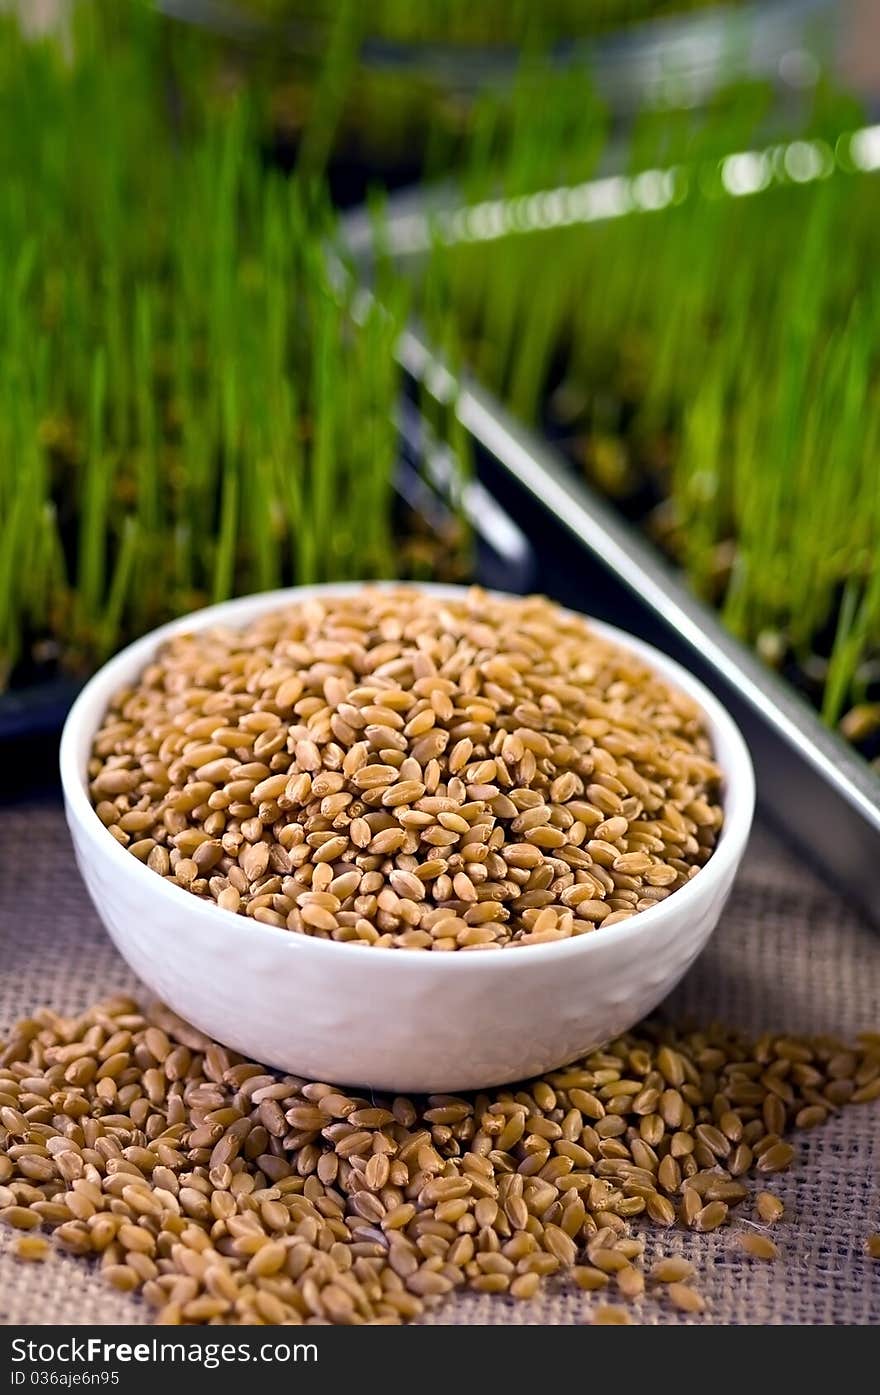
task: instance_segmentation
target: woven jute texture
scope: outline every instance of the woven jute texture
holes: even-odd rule
[[[713,1018],[752,1029],[850,1033],[880,1027],[880,937],[762,829],[757,830],[731,902],[713,942],[668,1005],[668,1011],[707,1021]],[[786,1203],[786,1220],[774,1231],[784,1258],[771,1264],[744,1259],[729,1231],[704,1236],[648,1230],[648,1257],[681,1251],[696,1263],[709,1308],[703,1320],[721,1324],[872,1324],[880,1321],[880,1265],[864,1254],[865,1235],[880,1228],[877,1167],[880,1156],[880,1106],[849,1107],[823,1128],[796,1135],[797,1165],[771,1184]],[[18,1017],[43,1004],[74,1014],[97,998],[119,990],[138,991],[138,985],[104,933],[77,874],[61,811],[52,803],[0,809],[0,1034]],[[8,1232],[0,1235],[0,1323],[143,1324],[150,1316],[140,1300],[105,1287],[89,1263],[56,1253],[44,1264],[26,1266],[13,1260]],[[424,1320],[447,1324],[570,1324],[588,1321],[593,1296],[558,1286],[526,1304],[487,1295],[454,1296]],[[685,1320],[655,1300],[647,1299],[632,1311],[638,1322],[661,1323]]]

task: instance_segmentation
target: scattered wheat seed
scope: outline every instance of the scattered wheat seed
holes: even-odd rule
[[[779,1258],[779,1251],[774,1242],[764,1235],[750,1231],[742,1231],[737,1233],[736,1239],[741,1248],[754,1258],[765,1260],[772,1260]]]
[[[782,1218],[784,1211],[784,1203],[772,1193],[766,1191],[762,1191],[757,1194],[755,1201],[757,1211],[760,1218],[767,1224],[773,1224]]]
[[[868,1040],[854,1050],[826,1040],[750,1039],[724,1029],[681,1033],[649,1023],[547,1078],[473,1097],[371,1098],[267,1070],[212,1042],[159,1004],[143,1013],[135,1002],[117,998],[68,1021],[46,1010],[18,1026],[0,1047],[0,1218],[21,1232],[50,1226],[60,1247],[74,1255],[100,1257],[102,1277],[124,1291],[139,1291],[164,1322],[407,1322],[419,1317],[425,1305],[462,1286],[527,1300],[553,1275],[591,1292],[610,1286],[632,1302],[644,1291],[643,1241],[629,1233],[629,1217],[644,1215],[665,1232],[666,1211],[650,1212],[660,1161],[675,1157],[682,1214],[698,1229],[715,1228],[744,1201],[746,1188],[729,1177],[718,1136],[702,1127],[730,1101],[758,1160],[783,1146],[766,1128],[763,1105],[784,1084],[791,1090],[790,1118],[818,1087],[872,1077],[877,1048]],[[669,1255],[651,1268],[651,1282],[685,1290],[694,1266]],[[703,1301],[690,1290],[671,1299],[695,1313]],[[772,1243],[760,1236],[741,1243],[759,1258]],[[760,1192],[757,1207],[778,1214],[779,1200]],[[789,1068],[792,1060],[811,1064],[800,1076]]]
[[[595,1311],[592,1319],[593,1325],[630,1325],[633,1319],[625,1308],[615,1305],[600,1305]]]
[[[702,1296],[693,1288],[683,1283],[673,1281],[664,1290],[676,1308],[687,1313],[700,1313],[705,1310],[706,1304]]]
[[[682,1257],[670,1256],[657,1261],[651,1268],[650,1277],[657,1282],[664,1284],[679,1283],[692,1277],[695,1271],[692,1263]]]
[[[14,1253],[18,1259],[33,1262],[41,1262],[48,1256],[50,1248],[49,1243],[44,1237],[33,1235],[23,1235],[15,1242]]]
[[[693,1221],[693,1228],[700,1232],[706,1232],[716,1229],[728,1220],[728,1207],[726,1203],[719,1201],[712,1201],[698,1211]]]
[[[631,1264],[616,1273],[616,1284],[619,1292],[629,1300],[633,1300],[639,1297],[644,1293],[645,1285],[644,1275],[640,1269]]]
[[[777,1142],[760,1155],[757,1164],[758,1171],[765,1173],[772,1173],[786,1170],[790,1167],[795,1155],[795,1150],[791,1145],[783,1142]]]

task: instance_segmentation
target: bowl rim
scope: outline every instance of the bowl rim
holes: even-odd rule
[[[88,713],[100,695],[101,717],[112,694],[133,680],[126,673],[134,664],[145,668],[161,644],[173,636],[218,625],[238,627],[266,612],[315,597],[352,595],[367,587],[391,590],[407,589],[434,594],[440,599],[462,597],[477,588],[498,599],[523,599],[509,593],[466,585],[382,581],[318,583],[255,593],[208,606],[176,618],[136,639],[99,668],[83,686],[65,721],[60,742],[59,766],[68,822],[75,822],[100,856],[108,857],[111,867],[143,889],[146,914],[149,896],[157,896],[171,907],[203,919],[205,926],[229,933],[237,922],[266,946],[286,947],[289,953],[326,955],[328,970],[341,955],[361,955],[371,947],[297,933],[232,913],[162,878],[128,852],[106,830],[89,799],[85,774],[79,763],[77,747],[96,732]],[[629,650],[698,703],[710,727],[714,745],[723,744],[725,751],[723,800],[725,817],[717,846],[708,862],[675,894],[612,928],[607,937],[593,932],[552,942],[518,947],[504,958],[511,970],[522,961],[523,971],[549,956],[561,963],[572,954],[588,954],[612,942],[622,947],[678,918],[686,918],[696,898],[709,889],[707,880],[720,884],[734,874],[750,833],[755,803],[755,778],[750,754],[741,732],[721,702],[687,669],[655,647],[610,624],[563,606],[559,608],[586,620],[595,632]],[[376,958],[393,973],[409,973],[429,961],[439,973],[487,972],[499,957],[494,953],[410,953],[389,951]]]

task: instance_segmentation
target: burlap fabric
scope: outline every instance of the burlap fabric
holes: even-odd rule
[[[880,1026],[880,937],[762,829],[755,836],[729,909],[708,950],[675,995],[675,1008],[703,1020],[713,1017],[748,1027],[847,1033]],[[787,1218],[776,1232],[784,1258],[773,1265],[744,1259],[727,1232],[703,1236],[649,1232],[650,1253],[682,1251],[698,1264],[701,1290],[711,1304],[705,1319],[718,1323],[874,1323],[880,1320],[880,1265],[864,1255],[864,1236],[880,1227],[877,1163],[880,1152],[880,1106],[851,1107],[824,1128],[797,1136],[797,1167],[772,1184],[786,1202]],[[54,804],[32,804],[0,810],[0,1031],[41,1003],[74,1013],[98,996],[138,986],[102,930],[76,872],[61,810]],[[45,1264],[26,1266],[12,1260],[8,1231],[0,1235],[0,1323],[144,1323],[150,1316],[140,1301],[105,1287],[90,1264],[55,1253]],[[431,1313],[426,1322],[459,1324],[568,1324],[588,1319],[592,1297],[559,1287],[526,1304],[480,1294],[455,1297]],[[636,1311],[640,1321],[653,1323],[683,1320],[649,1298]]]

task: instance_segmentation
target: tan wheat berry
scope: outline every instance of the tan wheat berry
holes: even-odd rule
[[[630,1325],[633,1319],[625,1308],[614,1305],[600,1305],[595,1311],[593,1318],[594,1325]]]
[[[737,1234],[737,1240],[741,1248],[752,1257],[764,1260],[773,1260],[779,1258],[779,1251],[774,1242],[764,1235],[748,1231],[742,1231]]]
[[[775,1195],[765,1191],[757,1193],[755,1200],[756,1209],[761,1220],[766,1224],[773,1224],[782,1218],[784,1211],[784,1203]]]
[[[23,1235],[16,1242],[14,1246],[14,1252],[17,1258],[31,1262],[42,1262],[50,1252],[49,1242],[43,1237],[34,1235]]]
[[[483,950],[548,942],[609,928],[665,899],[686,883],[711,856],[721,827],[720,778],[699,708],[633,655],[593,633],[588,623],[542,598],[498,599],[476,590],[452,600],[415,590],[366,588],[354,596],[315,598],[264,616],[246,627],[180,635],[168,641],[134,686],[116,695],[96,736],[88,772],[96,812],[113,837],[159,875],[220,907],[271,926],[336,941],[415,950]],[[682,1083],[668,1061],[663,1076],[673,1088]]]
[[[44,1228],[63,1251],[95,1261],[106,1283],[143,1297],[162,1323],[403,1323],[463,1287],[527,1302],[548,1278],[567,1279],[582,1292],[586,1310],[602,1289],[626,1302],[643,1300],[643,1226],[668,1236],[666,1212],[651,1205],[664,1175],[696,1231],[725,1222],[748,1195],[720,1141],[742,1133],[755,1159],[788,1166],[794,1153],[767,1129],[767,1098],[782,1102],[781,1127],[792,1128],[806,1103],[830,1084],[872,1079],[880,1064],[880,1040],[866,1035],[854,1049],[830,1039],[751,1038],[722,1028],[683,1032],[650,1022],[546,1078],[468,1096],[374,1097],[266,1069],[217,1044],[164,1008],[116,998],[68,1020],[46,1009],[16,1024],[0,1049],[0,1221],[17,1230],[12,1249],[24,1259],[45,1254]],[[671,1254],[651,1266],[652,1293],[695,1315],[704,1302],[688,1284],[695,1267]],[[739,1242],[758,1258],[776,1249],[766,1237],[751,1233]],[[599,1323],[624,1321],[613,1303],[594,1312]]]
[[[650,1277],[657,1282],[664,1284],[679,1283],[693,1277],[695,1271],[692,1263],[684,1258],[677,1256],[671,1256],[657,1261],[653,1266],[650,1272]]]
[[[684,1312],[691,1314],[697,1314],[703,1312],[706,1306],[705,1301],[697,1291],[686,1284],[678,1282],[673,1282],[666,1287],[665,1291],[675,1307]]]

